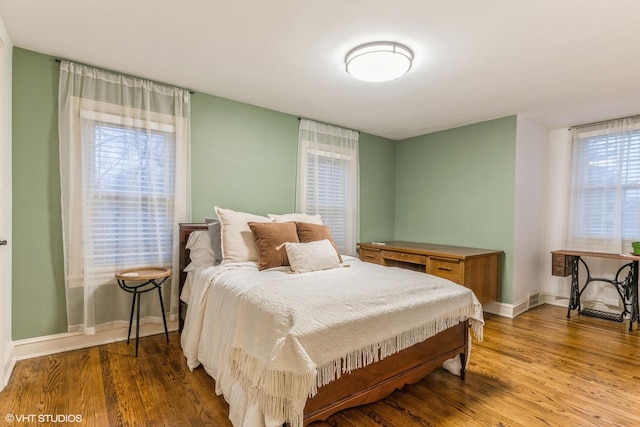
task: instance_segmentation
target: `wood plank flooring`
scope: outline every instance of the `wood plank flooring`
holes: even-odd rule
[[[468,374],[464,382],[440,368],[418,383],[397,391],[381,402],[337,413],[324,422],[315,422],[311,427],[424,426],[640,426],[640,330],[627,331],[628,323],[619,323],[572,314],[571,320],[566,318],[566,309],[543,304],[512,320],[487,314],[483,343],[474,342]],[[200,368],[192,372],[187,369],[181,352],[178,333],[172,333],[168,344],[163,335],[141,338],[139,358],[133,357],[134,344],[117,343],[21,361],[17,363],[8,385],[0,395],[0,425],[27,426],[31,425],[134,426],[229,426],[227,404],[214,391],[214,381]],[[81,423],[65,422],[74,420],[71,416],[81,416]]]

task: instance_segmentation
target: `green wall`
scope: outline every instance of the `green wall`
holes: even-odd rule
[[[197,93],[192,96],[191,118],[192,154],[191,158],[192,174],[192,221],[203,221],[206,216],[216,216],[213,209],[216,205],[227,208],[260,214],[292,212],[295,207],[295,195],[298,127],[299,122],[297,117],[213,96]]]
[[[395,206],[395,181],[396,165],[395,160],[396,142],[389,143],[388,139],[361,133],[359,140],[360,192],[360,231],[359,240],[364,242],[369,241],[394,240]]]
[[[57,96],[59,65],[53,57],[14,47],[13,53],[13,216],[12,339],[16,340],[66,332],[66,310],[63,266],[57,120]],[[215,205],[262,214],[291,212],[294,208],[297,152],[298,117],[195,92],[192,98],[191,114],[192,158],[192,221],[202,221],[205,216],[211,216]],[[395,165],[395,141],[361,133],[360,138],[361,221],[360,234],[362,240],[392,239],[394,231]]]
[[[192,96],[192,217],[193,221],[201,221],[205,217],[214,215],[213,206],[218,206],[260,214],[292,212],[295,208],[297,142],[299,121],[297,117],[205,94],[197,93]],[[394,230],[395,172],[395,141],[360,132],[359,142],[360,168],[360,209],[361,213],[360,240],[392,239]]]
[[[510,303],[512,293],[512,273],[514,234],[516,117],[512,116],[399,141],[396,150],[396,168],[395,239],[503,250],[505,254],[502,274],[501,301]]]
[[[53,58],[14,47],[13,54],[13,99],[12,122],[13,134],[12,155],[13,193],[12,230],[13,235],[12,272],[12,323],[14,340],[63,332],[67,330],[62,240],[57,113],[57,101],[59,66]]]

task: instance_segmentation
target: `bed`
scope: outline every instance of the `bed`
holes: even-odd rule
[[[204,265],[194,266],[195,250],[187,243],[210,238],[211,224],[183,224],[180,230],[180,325],[182,346],[190,370],[200,365],[216,380],[216,392],[223,395],[229,404],[229,416],[234,426],[278,426],[285,422],[296,427],[324,419],[343,409],[378,401],[404,385],[417,382],[441,365],[464,379],[470,352],[470,332],[482,340],[482,307],[471,291],[446,280],[425,274],[362,262],[356,258],[343,256],[336,267],[297,274],[284,266],[259,270],[257,262],[243,261],[224,263],[206,261]],[[431,294],[430,301],[421,301],[420,294]]]

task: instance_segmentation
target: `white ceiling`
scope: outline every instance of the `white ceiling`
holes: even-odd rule
[[[632,115],[640,114],[640,1],[632,0],[179,0],[0,0],[0,13],[14,46],[147,78],[291,114],[327,122],[396,140],[519,113],[550,129]],[[403,42],[415,52],[414,66],[406,76],[387,83],[367,83],[354,80],[344,70],[344,55],[357,44],[381,40]]]

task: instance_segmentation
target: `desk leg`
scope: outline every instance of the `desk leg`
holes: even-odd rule
[[[580,301],[579,294],[580,296],[579,281],[579,262],[580,258],[577,256],[570,256],[571,270],[571,281],[570,296],[567,314],[567,318],[569,318],[571,310],[580,309]]]
[[[639,261],[633,261],[631,265],[632,275],[631,279],[631,283],[628,284],[631,286],[631,311],[630,316],[629,331],[633,331],[633,322],[636,321],[640,322],[640,313],[638,297],[638,283]]]

